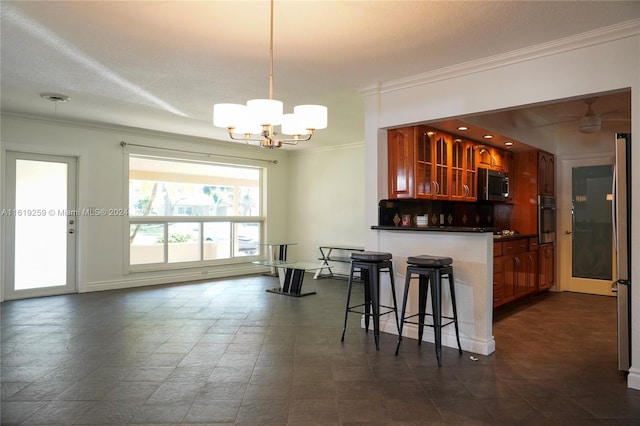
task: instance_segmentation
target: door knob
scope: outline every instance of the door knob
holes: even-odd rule
[[[74,229],[70,229],[68,232],[70,233],[68,234],[74,234],[75,230],[74,232]]]
[[[565,230],[565,235],[569,235],[572,234],[572,231]]]

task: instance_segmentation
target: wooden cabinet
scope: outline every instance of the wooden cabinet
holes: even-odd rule
[[[423,198],[447,200],[451,199],[451,159],[452,139],[451,135],[430,128],[426,126],[414,126],[406,128],[388,130],[388,162],[389,198],[393,199],[404,198]]]
[[[554,243],[544,244],[539,246],[539,272],[538,291],[543,291],[547,290],[555,284],[555,252]]]
[[[475,141],[464,139],[424,125],[408,127],[388,130],[388,187],[390,199],[428,199],[462,201],[477,201],[477,167],[485,167],[495,170],[507,172],[511,169],[512,156],[510,152],[493,147],[479,145]]]
[[[506,303],[504,300],[504,284],[502,258],[502,242],[494,242],[493,273],[493,306],[496,307]]]
[[[481,145],[477,147],[478,166],[481,167],[503,172],[509,172],[511,160],[512,157],[510,152],[494,147]]]
[[[511,193],[513,194],[513,205],[509,222],[509,227],[518,231],[522,234],[536,234],[538,230],[538,194],[554,196],[555,190],[555,160],[553,155],[541,151],[531,150],[527,151],[514,153],[513,170],[510,176]]]
[[[452,141],[452,150],[450,170],[451,180],[451,200],[473,201],[477,200],[477,166],[476,143],[457,138]]]
[[[539,263],[538,242],[537,237],[533,238],[529,238],[528,245],[528,250],[525,257],[526,290],[527,295],[538,292],[539,274]]]
[[[408,128],[392,129],[388,131],[388,182],[389,198],[399,199],[400,198],[415,198],[414,178],[415,168],[414,160],[415,152],[415,144],[416,132],[414,127]]]
[[[433,198],[437,199],[448,200],[451,196],[450,185],[451,187],[450,169],[451,151],[452,137],[444,132],[430,130],[426,131],[431,141],[433,155],[434,173],[432,177],[435,187],[435,191],[432,191]]]
[[[555,159],[553,155],[543,151],[538,151],[537,166],[538,164],[538,172],[537,176],[538,180],[538,194],[546,196],[555,196]]]
[[[507,302],[522,297],[527,294],[527,273],[526,254],[528,246],[526,239],[518,239],[503,242],[503,287],[504,301]]]
[[[494,242],[493,307],[497,307],[539,291],[539,258],[537,238],[519,238],[500,242]]]
[[[513,204],[510,221],[510,228],[518,231],[522,234],[537,234],[537,181],[537,151],[532,150],[528,151],[520,152],[514,154],[513,165],[513,170],[510,174],[510,191],[512,195]]]

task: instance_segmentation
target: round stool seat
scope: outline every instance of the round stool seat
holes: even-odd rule
[[[368,262],[379,262],[393,259],[391,253],[382,252],[366,251],[362,252],[355,252],[351,253],[351,258],[352,260]]]
[[[407,263],[411,265],[421,266],[426,267],[438,267],[436,268],[447,266],[452,264],[453,260],[449,257],[443,257],[427,255],[420,255],[407,258]]]

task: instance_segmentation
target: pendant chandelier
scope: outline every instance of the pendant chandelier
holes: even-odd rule
[[[227,103],[215,104],[213,108],[213,124],[217,127],[222,127],[227,129],[229,136],[232,140],[241,140],[247,143],[256,142],[263,148],[278,148],[285,144],[294,145],[301,141],[309,141],[317,129],[323,129],[327,127],[327,107],[320,105],[299,105],[294,107],[293,113],[283,115],[283,102],[273,99],[273,22],[274,0],[271,0],[270,17],[270,63],[269,86],[269,99],[257,99],[249,100],[246,105]],[[275,126],[280,126],[281,133],[289,137],[279,138],[274,130]]]

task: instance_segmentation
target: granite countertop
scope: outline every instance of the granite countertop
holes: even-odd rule
[[[521,234],[517,233],[510,235],[497,234],[502,230],[500,228],[488,227],[474,227],[452,226],[434,226],[418,227],[388,226],[379,226],[375,225],[370,228],[376,230],[404,231],[436,232],[456,232],[479,233],[494,233],[493,237],[495,241],[506,241],[527,238],[537,237],[537,234]]]
[[[415,227],[391,226],[379,226],[373,225],[370,229],[381,230],[406,231],[423,231],[427,232],[431,231],[448,232],[459,232],[482,233],[490,232],[491,234],[499,230],[496,228],[472,227],[450,226],[437,226]]]
[[[537,238],[539,236],[536,234],[515,234],[513,235],[494,235],[494,241],[506,241],[511,240],[524,239],[533,238],[533,237]]]

